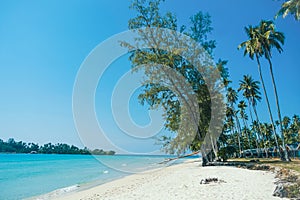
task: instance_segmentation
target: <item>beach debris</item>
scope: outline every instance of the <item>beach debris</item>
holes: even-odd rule
[[[220,180],[217,178],[204,178],[206,179],[202,179],[200,182],[200,184],[204,184],[215,183],[227,183],[225,181],[220,179]]]
[[[277,185],[274,192],[273,191],[273,196],[277,196],[278,197],[283,198],[287,196],[287,192],[286,189],[285,189],[283,184],[281,183]]]
[[[267,165],[247,165],[246,168],[251,170],[255,170],[268,171],[274,171],[275,169],[274,167]]]
[[[278,178],[278,180],[276,183],[276,187],[273,193],[273,196],[275,196],[283,198],[300,199],[300,179],[298,178],[299,174],[294,174],[296,173],[288,169],[287,169],[282,168],[277,171],[276,178]]]

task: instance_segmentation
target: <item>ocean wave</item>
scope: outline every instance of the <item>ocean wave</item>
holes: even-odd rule
[[[53,191],[49,193],[44,194],[39,196],[33,197],[26,199],[27,200],[43,200],[55,198],[63,195],[67,193],[69,193],[79,189],[81,185],[77,184],[75,185],[74,185],[58,189]]]

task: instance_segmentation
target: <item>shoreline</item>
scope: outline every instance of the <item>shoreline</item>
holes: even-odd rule
[[[103,180],[102,179],[98,179],[91,181],[80,183],[74,183],[74,185],[71,185],[53,190],[46,193],[28,197],[23,200],[38,200],[59,199],[63,198],[62,199],[66,196],[76,193],[88,190],[111,182],[120,180],[129,176],[133,176],[146,173],[152,172],[159,171],[166,167],[171,166],[178,165],[185,162],[189,162],[191,161],[198,160],[199,156],[195,156],[186,160],[185,161],[186,157],[180,161],[176,160],[172,161],[167,164],[162,164],[156,163],[159,165],[153,168],[147,169],[144,171],[140,171],[136,173],[125,172],[124,171],[122,175]],[[133,155],[121,154],[116,154],[119,156],[131,156]],[[167,155],[159,155],[158,156],[164,157]],[[137,155],[135,156],[139,156],[141,155]],[[157,157],[156,155],[153,156]]]
[[[120,199],[128,200],[131,199],[179,199],[197,199],[201,198],[208,199],[263,199],[278,200],[282,198],[271,196],[276,188],[275,181],[276,183],[275,173],[266,171],[244,169],[233,167],[223,166],[205,167],[201,167],[201,162],[194,159],[160,169],[149,170],[145,172],[126,176],[89,188],[81,189],[66,193],[62,195],[51,198],[58,200],[77,200]],[[207,184],[200,184],[201,180],[207,178],[218,178],[220,182]]]

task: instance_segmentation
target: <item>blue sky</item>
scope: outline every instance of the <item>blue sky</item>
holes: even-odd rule
[[[42,1],[34,0],[1,0],[0,5],[0,119],[0,138],[5,139],[12,137],[18,140],[37,142],[41,144],[48,142],[63,142],[83,146],[76,131],[72,113],[72,94],[74,81],[81,64],[90,52],[100,43],[115,34],[127,30],[127,22],[130,17],[134,16],[134,12],[128,9],[130,1],[124,0],[85,0],[46,0]],[[239,81],[244,74],[251,74],[258,81],[258,75],[256,63],[248,58],[243,56],[243,52],[237,50],[238,44],[247,39],[243,29],[248,25],[257,25],[261,19],[272,19],[283,1],[263,0],[244,1],[236,0],[223,1],[219,0],[171,0],[167,0],[162,6],[162,11],[171,10],[177,15],[179,23],[186,24],[189,17],[199,11],[208,12],[212,17],[213,33],[211,37],[217,41],[217,47],[215,51],[215,57],[229,60],[228,66],[233,83],[233,87],[237,87]],[[277,29],[285,33],[286,39],[283,54],[273,53],[274,68],[280,97],[280,103],[283,115],[300,114],[300,108],[298,104],[300,101],[298,77],[300,73],[300,68],[298,63],[300,23],[289,16],[285,19],[277,18],[276,23]],[[134,151],[141,148],[148,152],[159,148],[152,145],[154,141],[138,142],[132,141],[126,137],[122,138],[118,129],[112,121],[111,115],[108,109],[98,114],[101,121],[101,116],[107,116],[107,129],[111,131],[112,138],[124,148]],[[104,80],[101,92],[96,93],[96,109],[101,106],[101,99],[110,95],[115,81],[113,77],[118,77],[130,69],[126,58],[122,58],[113,64],[111,69]],[[137,104],[133,99],[130,105],[134,113],[138,113],[134,120],[142,126],[150,122],[145,109]],[[275,108],[267,62],[262,62],[265,79],[270,96],[272,107]],[[264,122],[269,120],[264,100],[258,108]]]

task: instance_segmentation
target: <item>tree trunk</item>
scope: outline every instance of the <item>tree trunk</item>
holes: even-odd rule
[[[259,134],[262,135],[262,130],[261,132],[262,128],[261,130],[261,125],[259,120],[257,111],[255,106],[253,102],[253,108],[256,118],[258,124]],[[265,143],[263,138],[263,145],[265,150],[266,156],[267,157],[268,157],[268,153],[265,147]]]
[[[208,159],[207,155],[204,150],[201,150],[202,164],[203,167],[208,165],[206,164],[209,162]]]
[[[252,124],[254,125],[254,122],[252,113],[251,108],[251,104],[249,99],[246,100],[248,100],[248,104],[250,116]],[[256,148],[257,154],[257,156],[260,157],[260,152],[258,142],[258,137],[256,133],[256,140],[255,141],[257,149]]]
[[[238,131],[235,129],[237,129],[234,124],[231,128],[232,133],[231,131],[232,140],[235,144],[236,143],[236,139],[234,135],[235,135],[236,132],[238,136]],[[239,139],[239,135],[237,138],[237,143],[240,144]],[[238,155],[240,158],[240,145],[238,145],[239,149],[239,153]]]
[[[216,141],[215,143],[214,141],[211,135],[210,138],[213,152],[215,154],[215,158],[218,158],[218,149],[216,145]]]
[[[252,149],[252,147],[249,136],[248,131],[248,126],[245,118],[241,118],[243,119],[244,126],[246,131],[248,143],[249,144],[249,148]],[[251,157],[253,157],[253,154],[251,150]]]
[[[237,127],[238,132],[237,130],[238,138],[239,152],[239,157],[241,158],[242,157],[242,153],[241,140],[240,135],[241,137],[241,129],[240,124],[238,118],[236,114],[234,114],[236,119]]]
[[[288,155],[288,152],[287,152],[284,139],[283,128],[281,114],[280,110],[279,101],[277,90],[275,79],[274,77],[272,63],[270,59],[270,53],[267,59],[269,63],[271,77],[272,79],[272,81],[274,92],[276,102],[277,110],[280,126],[280,128],[282,136],[282,144],[283,148],[282,146],[284,153],[284,160],[286,161],[290,161],[290,159]]]
[[[269,114],[270,120],[272,125],[272,129],[273,131],[276,144],[276,145],[279,150],[279,146],[277,136],[275,125],[273,118],[273,115],[272,114],[270,105],[269,100],[265,86],[264,81],[262,74],[260,61],[258,56],[256,55],[257,62],[258,64],[258,69],[260,78],[262,85],[262,89],[263,87],[264,94],[266,101]]]

